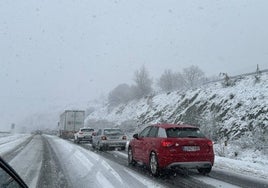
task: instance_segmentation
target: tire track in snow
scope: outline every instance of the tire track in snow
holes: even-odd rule
[[[21,177],[29,187],[30,188],[34,188],[36,187],[39,176],[43,158],[43,145],[42,140],[40,135],[35,135],[32,140],[10,161],[10,164]]]
[[[38,182],[37,183],[37,187],[40,188],[66,188],[71,187],[68,185],[68,181],[65,178],[65,176],[62,169],[60,165],[59,159],[57,158],[46,137],[42,137],[43,145],[43,158],[41,170]]]

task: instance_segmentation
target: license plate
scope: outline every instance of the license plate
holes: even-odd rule
[[[200,149],[200,147],[198,146],[184,146],[183,149],[183,151],[199,151]]]
[[[108,137],[111,139],[119,139],[119,137]]]

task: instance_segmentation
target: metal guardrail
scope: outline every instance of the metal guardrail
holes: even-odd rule
[[[255,72],[246,73],[234,76],[231,76],[228,78],[233,79],[240,78],[240,77],[253,75],[257,75],[258,74],[255,70]],[[207,82],[203,83],[203,85],[204,85],[217,82],[224,81],[224,78],[220,79],[214,80]],[[264,73],[268,72],[268,69],[263,69],[265,70],[259,70],[261,71],[258,73],[262,74],[260,73]]]
[[[8,131],[0,131],[0,134],[10,134],[12,132]]]
[[[260,74],[266,72],[268,72],[268,69],[263,69],[265,70],[259,70],[261,71],[258,73],[255,71],[256,72],[247,73],[239,75],[229,77],[232,79],[235,78],[243,77],[244,76],[255,75],[259,74],[260,73]]]

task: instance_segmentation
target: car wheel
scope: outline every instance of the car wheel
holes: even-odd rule
[[[103,147],[99,145],[101,144],[98,143],[98,149],[99,151],[103,151]]]
[[[149,168],[152,175],[156,177],[159,176],[159,166],[157,156],[155,152],[152,152],[150,155]]]
[[[121,147],[121,150],[125,151],[123,150],[127,149],[125,147]]]
[[[95,143],[94,145],[92,142],[92,148],[95,149],[96,149]]]
[[[210,168],[201,168],[197,169],[199,173],[203,174],[207,174],[211,172],[212,167],[208,167]]]
[[[133,167],[136,163],[136,162],[133,158],[133,152],[131,147],[129,147],[128,150],[128,163],[129,165],[133,165]]]

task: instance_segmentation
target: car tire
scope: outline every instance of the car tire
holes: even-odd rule
[[[92,142],[92,148],[95,149],[96,149],[95,143],[94,145]]]
[[[121,150],[124,151],[125,151],[126,147],[121,147]]]
[[[98,149],[99,151],[103,151],[103,147],[99,145],[101,144],[98,143]]]
[[[160,172],[159,167],[157,156],[155,152],[151,152],[150,157],[149,163],[149,167],[151,174],[155,177],[159,176]]]
[[[128,164],[133,166],[137,163],[136,162],[133,158],[133,152],[131,147],[129,147],[128,150]]]
[[[200,174],[205,174],[203,175],[208,174],[211,172],[212,167],[208,167],[210,168],[201,168],[197,169]]]

